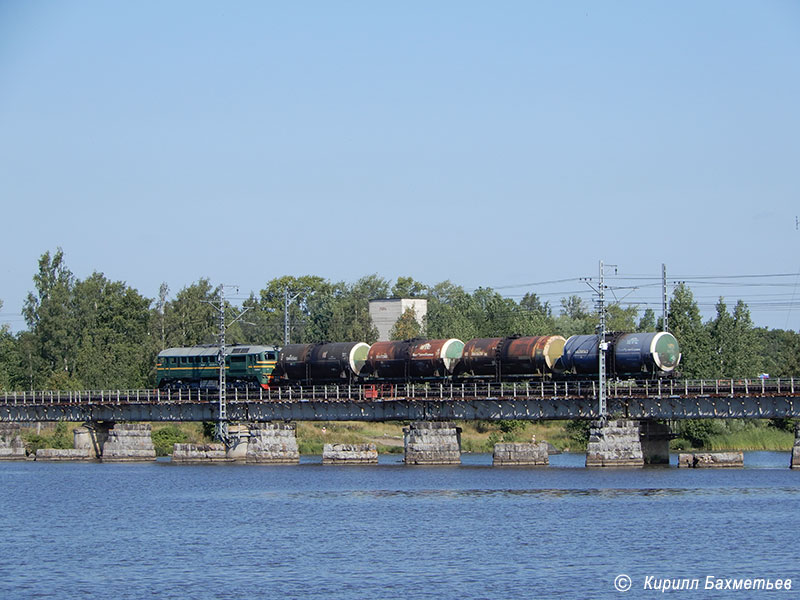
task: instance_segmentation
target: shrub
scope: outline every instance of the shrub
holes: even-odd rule
[[[175,443],[186,443],[188,439],[187,434],[175,425],[168,425],[152,432],[151,437],[157,456],[166,456],[172,453]]]
[[[565,429],[571,441],[579,447],[585,447],[588,443],[591,424],[589,420],[572,420],[566,423]]]
[[[499,422],[499,427],[502,432],[507,434],[512,433],[524,427],[525,425],[524,421],[520,420],[503,420]]]

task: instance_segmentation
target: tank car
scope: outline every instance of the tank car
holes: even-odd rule
[[[372,378],[395,381],[406,381],[416,379],[444,378],[451,375],[461,357],[464,346],[462,340],[452,339],[413,339],[409,340],[377,342],[372,345],[367,356],[367,371]]]
[[[351,382],[357,380],[361,375],[366,362],[369,345],[362,342],[339,342],[337,343],[289,344],[281,349],[278,360],[278,374],[281,378],[291,382],[316,383],[330,383]]]
[[[556,367],[563,351],[566,339],[561,336],[517,336],[473,339],[466,343],[456,372],[457,376],[493,377],[498,380],[507,377],[541,377],[551,375]]]
[[[607,357],[607,371],[609,375],[626,376],[633,376],[644,373],[652,375],[661,375],[673,372],[680,361],[680,349],[676,338],[668,332],[656,332],[654,333],[613,333],[605,336],[609,345]],[[592,375],[597,373],[599,366],[599,335],[574,335],[567,340],[559,366],[567,373],[579,375]]]

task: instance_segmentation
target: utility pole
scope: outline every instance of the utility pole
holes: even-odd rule
[[[666,333],[668,330],[668,296],[667,283],[666,264],[662,262],[662,290],[663,294],[662,305],[662,312],[663,316],[662,323],[662,330]]]
[[[599,314],[599,319],[600,335],[598,347],[599,368],[598,375],[599,394],[598,395],[598,410],[600,418],[605,420],[607,411],[606,384],[606,352],[608,345],[606,341],[606,315],[604,297],[604,267],[602,259],[599,263],[599,282],[597,306]]]
[[[594,290],[597,296],[595,302],[599,317],[598,336],[598,412],[600,420],[605,420],[607,416],[607,388],[606,355],[609,345],[606,339],[607,328],[605,302],[604,296],[606,287],[604,282],[605,266],[617,266],[615,265],[604,265],[602,259],[599,263],[599,279],[597,287],[593,286],[590,279],[586,279],[587,284]]]
[[[230,445],[231,439],[228,432],[226,367],[226,343],[225,339],[227,327],[240,320],[250,307],[246,307],[230,322],[226,324],[225,285],[219,285],[219,302],[208,302],[218,311],[218,366],[219,370],[218,385],[218,417],[215,429],[215,438],[223,442],[226,446]]]

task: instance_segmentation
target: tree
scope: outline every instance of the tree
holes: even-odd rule
[[[636,318],[638,314],[638,310],[635,305],[624,308],[618,303],[607,305],[607,316],[606,327],[607,331],[631,332],[636,330]]]
[[[713,359],[713,369],[712,374],[716,377],[752,377],[756,375],[759,369],[760,352],[753,351],[757,338],[753,331],[752,323],[747,305],[740,299],[735,306],[733,315],[729,314],[723,298],[717,303],[717,314],[714,320],[709,323],[709,329]]]
[[[637,327],[637,331],[642,332],[652,332],[656,330],[657,325],[654,311],[650,308],[646,308],[641,318]]]
[[[424,297],[427,293],[428,288],[423,284],[414,280],[412,277],[399,277],[391,290],[392,297],[397,298],[413,298]]]
[[[34,277],[36,292],[29,293],[23,307],[23,314],[33,336],[34,347],[31,351],[42,360],[43,376],[47,377],[54,372],[62,370],[69,378],[74,372],[74,360],[78,330],[74,316],[73,297],[74,277],[64,263],[63,252],[59,247],[52,256],[48,250],[39,259],[39,271]]]
[[[542,303],[536,293],[526,293],[519,304],[520,309],[548,318],[552,316],[552,311],[549,302]]]
[[[219,300],[219,291],[212,287],[208,279],[203,278],[196,283],[182,289],[178,293],[175,299],[166,303],[165,314],[165,326],[166,332],[165,339],[167,347],[181,347],[202,344],[216,343],[218,332],[218,313],[211,303]]]
[[[671,332],[679,342],[682,356],[680,370],[685,377],[710,377],[713,370],[710,360],[711,344],[708,332],[702,321],[699,309],[691,291],[684,283],[680,283],[673,291],[668,317]]]
[[[421,327],[418,321],[414,307],[409,307],[397,320],[390,331],[389,336],[389,340],[404,340],[419,337],[421,334]]]
[[[590,313],[586,304],[578,295],[574,295],[567,298],[561,298],[561,305],[562,307],[561,314],[555,321],[555,331],[566,337],[581,334],[590,334],[596,331],[598,320],[596,315]]]
[[[13,365],[15,357],[15,342],[6,323],[0,326],[0,390],[9,390],[13,388],[12,380],[13,376]],[[0,299],[0,311],[2,311],[3,303]]]
[[[73,292],[78,335],[75,362],[75,376],[82,385],[91,389],[132,389],[146,386],[151,378],[158,343],[150,336],[149,309],[151,300],[142,296],[134,289],[121,282],[112,282],[101,273],[94,272],[88,279],[76,282]]]

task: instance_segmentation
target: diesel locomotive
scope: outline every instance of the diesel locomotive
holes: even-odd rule
[[[515,336],[473,339],[465,343],[457,339],[415,339],[400,341],[377,342],[371,345],[361,342],[343,342],[287,345],[281,348],[275,346],[243,345],[227,347],[225,357],[226,380],[231,387],[261,387],[265,389],[283,385],[306,385],[340,383],[387,383],[444,380],[457,382],[484,379],[496,381],[515,379],[563,379],[590,378],[599,372],[600,335],[576,335],[569,338],[553,336]],[[606,335],[608,377],[641,379],[674,375],[681,356],[677,339],[668,332],[650,333],[612,333]],[[156,368],[158,388],[215,388],[218,384],[218,348],[214,346],[197,346],[189,348],[170,348],[159,353]]]

